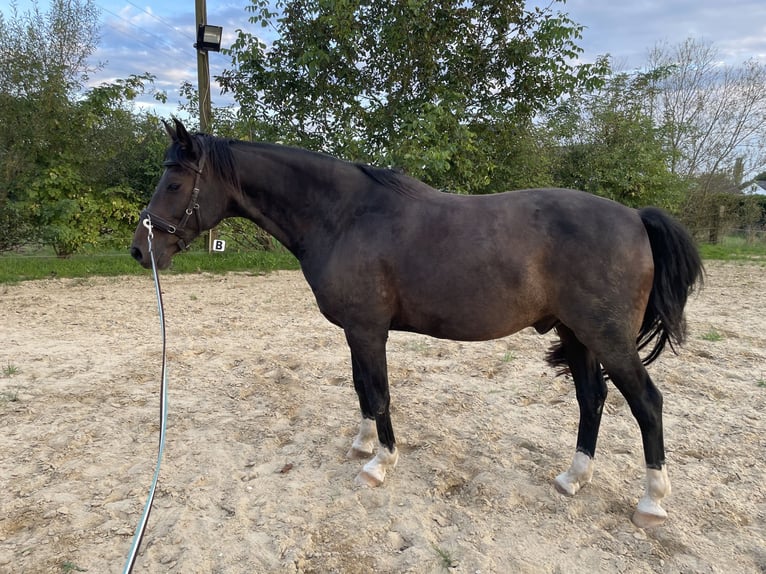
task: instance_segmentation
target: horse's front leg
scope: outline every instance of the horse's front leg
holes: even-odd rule
[[[376,424],[374,419],[366,418],[363,416],[360,424],[359,431],[353,440],[352,445],[347,454],[348,458],[367,458],[372,455],[378,442],[378,438]]]
[[[390,415],[390,397],[388,384],[385,348],[387,332],[354,331],[347,329],[346,336],[351,352],[354,387],[357,393],[363,418],[357,435],[349,452],[350,456],[367,456],[372,455],[376,437],[378,444],[378,452],[363,468],[355,480],[360,484],[373,487],[379,485],[384,481],[387,471],[395,467],[398,456]]]

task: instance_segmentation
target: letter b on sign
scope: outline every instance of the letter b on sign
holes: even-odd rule
[[[225,240],[216,239],[213,241],[212,250],[215,252],[223,252],[225,249]]]

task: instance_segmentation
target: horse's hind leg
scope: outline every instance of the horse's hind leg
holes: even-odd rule
[[[378,486],[384,481],[387,472],[397,464],[398,456],[390,415],[390,398],[387,374],[385,347],[387,332],[378,333],[365,331],[353,332],[346,329],[346,336],[351,352],[354,387],[357,393],[363,418],[357,435],[349,452],[349,456],[368,456],[372,454],[376,436],[378,440],[378,452],[363,468],[357,477],[357,482],[366,486]]]
[[[591,351],[583,345],[567,327],[560,325],[557,330],[562,343],[549,354],[549,361],[555,365],[566,364],[571,372],[575,385],[580,414],[576,451],[570,468],[555,478],[554,485],[559,492],[571,496],[591,480],[593,469],[593,461],[602,413],[607,391],[600,364]]]
[[[639,357],[637,352],[633,351],[627,360],[623,357],[605,356],[602,361],[613,382],[623,395],[639,425],[642,437],[647,474],[645,493],[640,499],[633,517],[633,522],[640,527],[652,527],[663,523],[667,516],[666,511],[660,505],[662,499],[670,494],[671,490],[665,460],[662,414],[663,399],[660,392],[653,383]]]

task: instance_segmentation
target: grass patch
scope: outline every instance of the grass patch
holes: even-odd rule
[[[699,245],[699,250],[703,259],[716,260],[726,260],[760,262],[766,265],[766,242],[762,241],[747,241],[744,237],[726,236],[719,243],[713,244],[705,243]]]
[[[95,276],[141,275],[151,273],[138,265],[127,253],[111,253],[77,255],[67,258],[43,255],[22,256],[16,255],[0,255],[0,284],[51,278],[77,278]],[[265,272],[283,269],[298,269],[298,262],[289,252],[281,250],[274,251],[255,251],[244,253],[209,253],[205,251],[196,251],[184,253],[175,257],[171,269],[162,273],[186,273],[201,272],[224,273],[232,271],[246,272]]]
[[[456,568],[458,565],[457,561],[456,561],[448,550],[438,547],[432,543],[432,547],[439,557],[441,568],[447,569]]]
[[[3,366],[2,372],[3,376],[9,378],[17,374],[18,372],[18,368],[14,365],[10,363],[8,363],[4,368]]]
[[[19,401],[18,394],[18,390],[6,390],[4,391],[0,391],[0,404],[15,402]]]
[[[724,336],[720,333],[714,328],[713,328],[700,336],[703,340],[711,342],[717,342],[723,340]]]

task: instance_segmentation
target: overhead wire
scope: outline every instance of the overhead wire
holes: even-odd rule
[[[124,0],[129,4],[167,27],[171,29],[177,33],[193,41],[197,41],[195,37],[191,36],[158,15],[145,9],[141,7],[129,0]]]
[[[121,36],[130,39],[131,42],[142,46],[153,52],[160,51],[168,56],[179,65],[183,65],[185,59],[180,58],[181,49],[176,45],[167,42],[168,41],[138,25],[121,15],[105,7],[100,3],[98,3],[99,8],[105,12],[124,22],[129,26],[138,31],[146,37],[147,36],[157,41],[157,44],[151,44],[137,35],[131,35],[123,29],[105,20],[103,24]],[[173,28],[171,27],[176,33],[180,33]]]
[[[179,46],[135,23],[121,14],[115,12],[104,6],[102,2],[96,2],[97,6],[104,12],[123,22],[128,26],[140,32],[143,38],[137,34],[131,34],[124,28],[106,19],[101,24],[123,37],[129,39],[132,44],[137,44],[154,53],[161,52],[170,62],[184,69],[188,68],[190,77],[194,75],[193,66],[185,52],[186,46],[184,45],[183,49]],[[130,5],[172,31],[179,38],[189,41],[193,45],[197,38],[192,36],[161,17],[139,6],[130,0],[123,0]],[[208,98],[207,94],[201,97]]]

